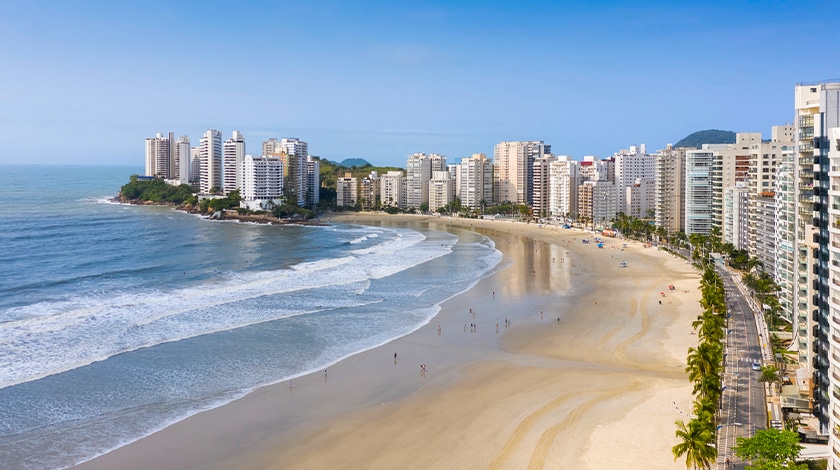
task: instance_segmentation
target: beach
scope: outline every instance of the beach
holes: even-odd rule
[[[331,217],[333,221],[406,227],[419,226],[454,232],[467,241],[473,232],[490,237],[505,257],[492,274],[478,282],[473,288],[444,302],[439,314],[419,330],[382,346],[357,354],[328,368],[286,383],[261,388],[230,404],[198,414],[81,465],[80,469],[133,468],[180,469],[267,468],[594,468],[657,469],[684,468],[685,462],[673,460],[675,420],[683,419],[691,404],[691,385],[684,371],[687,349],[697,343],[690,324],[700,314],[697,271],[684,260],[637,242],[607,238],[603,249],[581,240],[594,238],[589,232],[514,222],[375,214],[349,214]]]

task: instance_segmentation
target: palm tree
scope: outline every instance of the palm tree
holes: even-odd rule
[[[695,419],[688,422],[687,424],[679,420],[675,422],[678,428],[676,432],[676,437],[680,438],[680,442],[672,448],[675,462],[680,457],[685,455],[687,468],[700,469],[710,469],[711,465],[715,460],[717,456],[717,452],[713,445],[715,441],[715,437],[714,432],[708,429],[707,425],[703,422]]]

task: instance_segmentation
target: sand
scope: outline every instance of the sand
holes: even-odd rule
[[[604,249],[580,241],[593,235],[583,231],[499,221],[481,221],[430,217],[353,214],[333,219],[358,223],[427,227],[452,231],[468,238],[471,230],[491,237],[505,256],[493,275],[481,280],[473,289],[444,303],[431,323],[409,335],[336,364],[327,371],[296,380],[291,388],[286,384],[264,387],[228,405],[197,415],[79,466],[85,469],[123,468],[200,469],[370,468],[374,469],[419,468],[683,469],[686,463],[673,460],[675,422],[691,406],[691,384],[684,373],[686,350],[697,343],[690,324],[700,314],[697,272],[685,261],[637,242],[609,239]],[[425,378],[419,364],[426,364]],[[618,267],[626,259],[628,268]]]

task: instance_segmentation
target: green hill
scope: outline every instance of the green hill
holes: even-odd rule
[[[360,158],[348,158],[339,163],[340,165],[348,168],[355,167],[359,168],[371,165],[369,162],[364,159]]]
[[[678,141],[674,146],[675,148],[680,147],[693,147],[700,148],[704,144],[725,144],[734,143],[736,139],[736,133],[731,131],[718,130],[714,129],[709,129],[695,132]]]

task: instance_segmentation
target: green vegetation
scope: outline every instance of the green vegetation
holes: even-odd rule
[[[742,459],[751,461],[752,465],[746,468],[757,470],[807,470],[809,465],[795,462],[803,448],[799,443],[799,436],[797,432],[791,431],[771,429],[757,431],[752,438],[737,437],[734,449],[737,456]]]
[[[186,204],[195,204],[195,198],[192,194],[196,192],[194,188],[186,184],[182,184],[178,186],[173,186],[168,184],[162,179],[157,178],[149,180],[138,180],[138,175],[135,174],[130,176],[130,182],[120,188],[120,193],[123,198],[130,201],[142,202],[169,203],[177,205]]]
[[[675,148],[682,147],[693,147],[700,148],[704,144],[726,144],[735,143],[736,137],[736,132],[712,129],[694,132],[679,141],[674,146]]]
[[[724,287],[712,264],[705,267],[701,280],[701,288],[702,296],[700,302],[703,312],[692,325],[697,334],[699,341],[697,347],[690,347],[688,352],[686,372],[694,385],[693,392],[695,399],[692,409],[694,417],[686,423],[680,420],[676,421],[677,428],[676,435],[680,441],[672,450],[675,460],[685,455],[687,468],[709,468],[717,457],[715,412],[722,393],[723,355],[723,346],[726,312]]]
[[[202,200],[199,207],[202,212],[212,212],[238,208],[241,200],[240,194],[238,190],[235,190],[230,192],[225,198],[206,199]]]

